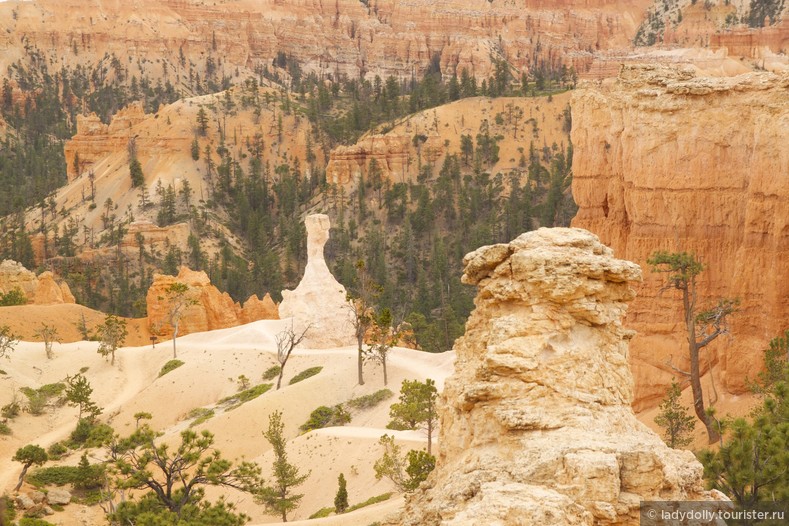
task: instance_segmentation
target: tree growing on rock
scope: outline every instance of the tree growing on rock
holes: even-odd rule
[[[34,332],[34,336],[42,339],[45,345],[45,351],[47,359],[53,359],[53,353],[52,349],[54,341],[55,342],[61,343],[57,328],[48,324],[42,323],[42,327]]]
[[[166,292],[166,299],[168,306],[168,321],[173,328],[173,335],[172,339],[173,347],[173,359],[177,358],[177,353],[176,342],[179,330],[180,321],[186,309],[190,306],[198,304],[198,301],[194,297],[188,285],[180,282],[174,282],[167,287]]]
[[[48,455],[44,449],[37,445],[29,444],[17,450],[12,460],[22,463],[23,468],[14,491],[18,492],[24,482],[25,477],[29,468],[34,465],[41,466],[48,460]]]
[[[18,341],[18,337],[13,334],[8,326],[2,326],[0,329],[0,357],[10,358],[10,354],[14,349]]]
[[[417,429],[422,427],[427,431],[428,441],[427,453],[432,453],[432,436],[438,420],[436,405],[438,393],[433,380],[428,378],[425,382],[404,380],[402,384],[399,402],[391,405],[390,414],[392,421],[386,426],[390,429],[402,430],[407,429]]]
[[[654,420],[664,431],[665,441],[669,447],[676,449],[689,445],[692,441],[692,433],[695,428],[696,422],[694,417],[688,414],[687,410],[680,402],[681,390],[680,386],[676,381],[672,381],[672,384],[660,405],[660,413],[656,416]]]
[[[310,324],[302,331],[297,334],[291,323],[291,327],[280,332],[275,337],[277,348],[277,358],[280,365],[276,389],[279,391],[286,364],[293,350],[302,342],[311,326]]]
[[[104,323],[98,326],[97,330],[100,340],[100,344],[97,352],[106,358],[109,354],[111,357],[111,365],[114,365],[116,351],[124,342],[128,334],[126,321],[111,314],[105,317]]]
[[[710,444],[720,439],[720,424],[711,413],[706,411],[700,377],[700,351],[721,335],[728,333],[728,319],[737,309],[738,301],[724,298],[719,300],[715,306],[708,310],[700,311],[697,304],[696,278],[704,269],[703,264],[692,254],[685,252],[676,253],[657,251],[646,260],[652,267],[653,272],[663,273],[667,276],[663,290],[672,288],[681,291],[684,319],[687,336],[690,366],[690,372],[678,371],[689,378],[692,391],[694,409],[697,417],[705,426]]]
[[[273,471],[274,481],[272,485],[261,487],[256,496],[256,500],[264,504],[268,510],[281,516],[283,522],[287,522],[287,514],[297,508],[304,494],[293,494],[293,489],[304,483],[311,473],[302,475],[297,467],[287,462],[286,441],[283,434],[282,412],[276,411],[269,415],[269,427],[263,434],[267,441],[272,445],[274,453]]]

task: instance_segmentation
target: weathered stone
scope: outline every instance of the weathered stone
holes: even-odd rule
[[[33,492],[28,492],[28,496],[32,499],[34,503],[38,504],[44,501],[45,495],[43,492],[37,491],[31,491]]]
[[[731,338],[721,337],[702,352],[702,374],[713,366],[717,389],[742,394],[759,366],[766,343],[785,329],[789,306],[789,215],[785,212],[789,196],[789,150],[785,147],[789,125],[789,74],[753,73],[731,78],[700,77],[692,69],[657,66],[625,66],[617,80],[579,89],[572,102],[573,120],[584,124],[573,128],[573,194],[579,209],[572,225],[593,231],[620,256],[649,268],[645,260],[657,250],[694,252],[706,267],[698,282],[699,306],[703,308],[723,296],[741,299],[740,311],[731,318]],[[660,403],[677,369],[689,370],[681,300],[676,292],[661,291],[665,276],[647,271],[625,322],[638,332],[631,345],[631,361],[636,382],[635,407],[637,411]]]
[[[328,216],[321,214],[315,214],[306,217],[308,259],[303,278],[295,290],[282,290],[283,300],[279,306],[279,314],[281,318],[293,318],[295,327],[299,332],[306,327],[310,327],[303,342],[304,347],[326,348],[350,345],[355,342],[354,331],[351,321],[351,307],[347,301],[345,288],[336,280],[327,267],[324,257],[324,246],[329,237],[330,220]]]
[[[70,492],[62,488],[53,488],[48,491],[47,496],[47,502],[51,505],[66,505],[70,503],[72,496]]]
[[[44,272],[38,276],[28,270],[21,264],[11,260],[4,260],[0,265],[0,293],[7,293],[17,289],[21,290],[25,295],[29,303],[40,305],[52,304],[75,303],[75,299],[66,283],[62,282],[58,283],[52,273],[48,271]]]
[[[463,337],[456,342],[457,359],[454,374],[446,380],[440,406],[440,448],[436,468],[422,489],[409,498],[398,524],[411,526],[496,524],[502,526],[526,524],[567,525],[638,525],[639,500],[717,500],[720,495],[704,491],[701,465],[690,452],[669,449],[658,436],[637,421],[631,408],[633,380],[627,363],[628,341],[632,335],[620,322],[634,293],[630,283],[641,281],[641,271],[637,264],[619,259],[592,234],[580,229],[542,229],[524,234],[509,243],[479,248],[465,257],[464,282],[478,285],[479,291]]]
[[[16,504],[23,509],[26,510],[33,508],[36,504],[33,499],[28,496],[23,494],[16,495]]]

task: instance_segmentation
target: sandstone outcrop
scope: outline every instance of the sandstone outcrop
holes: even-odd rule
[[[496,524],[501,525],[638,525],[640,500],[715,500],[719,496],[703,490],[702,467],[691,452],[669,449],[658,436],[637,421],[630,406],[633,383],[627,360],[629,332],[620,321],[635,293],[629,284],[641,280],[641,271],[637,264],[619,259],[592,234],[582,229],[554,229],[527,232],[509,243],[483,247],[465,256],[463,281],[479,288],[464,336],[456,342],[455,373],[446,380],[440,407],[440,451],[435,471],[409,501],[398,523],[407,526]]]
[[[268,294],[261,301],[254,295],[242,306],[232,300],[229,294],[220,292],[210,281],[206,273],[202,271],[193,271],[182,265],[177,276],[154,274],[154,280],[146,296],[148,316],[148,323],[152,333],[165,337],[171,336],[173,330],[169,322],[169,313],[170,305],[167,295],[168,288],[174,283],[182,283],[187,285],[189,289],[187,296],[196,303],[185,308],[179,323],[179,335],[231,327],[262,319],[278,319],[277,307]]]
[[[789,311],[789,221],[785,208],[789,198],[789,118],[789,74],[752,73],[730,78],[699,78],[692,69],[651,66],[625,66],[618,79],[586,86],[577,92],[572,103],[574,127],[573,194],[579,210],[572,224],[592,231],[619,256],[643,265],[655,250],[694,251],[706,267],[699,279],[700,304],[704,306],[723,296],[741,298],[741,311],[732,318],[731,336],[720,338],[701,353],[702,370],[712,367],[718,392],[741,393],[759,368],[766,343],[785,329]],[[635,409],[657,405],[675,374],[672,366],[687,371],[687,348],[679,296],[668,291],[661,294],[661,276],[647,271],[625,322],[639,333],[631,344],[631,361],[636,382]]]
[[[28,303],[40,305],[71,303],[75,303],[75,299],[68,286],[65,282],[57,282],[52,272],[47,271],[37,276],[19,263],[11,260],[4,260],[0,265],[0,293],[8,293],[16,289],[21,290],[28,299]]]
[[[345,288],[333,276],[327,266],[324,257],[324,246],[329,237],[330,221],[328,216],[323,214],[314,214],[306,217],[308,259],[303,277],[296,289],[282,291],[283,299],[279,306],[280,318],[293,318],[294,328],[298,333],[308,327],[302,346],[310,348],[327,348],[351,345],[355,342],[354,331],[351,319],[351,307],[347,300]]]

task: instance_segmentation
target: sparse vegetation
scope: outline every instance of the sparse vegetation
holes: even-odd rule
[[[302,371],[296,375],[290,380],[289,385],[292,385],[311,377],[316,375],[321,372],[322,368],[321,366],[315,366]]]
[[[23,305],[27,304],[27,300],[26,296],[22,290],[17,287],[6,293],[0,292],[0,306],[10,306]]]
[[[259,384],[253,387],[224,398],[219,401],[219,405],[228,405],[228,410],[233,409],[262,395],[272,388],[273,384],[267,383]]]
[[[351,421],[350,415],[344,408],[342,404],[331,407],[325,406],[321,406],[313,410],[307,422],[300,427],[301,431],[305,432],[326,427],[335,426],[341,426]]]
[[[352,409],[359,410],[369,409],[394,396],[394,393],[388,389],[382,389],[371,394],[353,398],[347,401],[345,405]]]
[[[11,435],[12,431],[10,427],[4,422],[0,422],[0,435]]]
[[[385,493],[370,498],[361,503],[359,503],[349,507],[349,508],[345,511],[349,513],[356,510],[385,501],[390,499],[393,493]]]
[[[272,380],[280,375],[281,366],[275,365],[266,370],[263,374],[262,377],[263,380]]]
[[[394,437],[390,435],[384,435],[380,437],[379,442],[384,449],[384,454],[375,462],[374,467],[377,480],[385,477],[392,481],[400,491],[413,491],[424,481],[435,466],[435,457],[425,451],[417,450],[411,450],[403,457],[401,447],[395,443]]]
[[[8,326],[0,326],[0,358],[10,358],[10,353],[14,350],[15,346],[18,342],[18,337],[13,334]]]
[[[291,327],[282,331],[276,335],[275,339],[277,347],[277,359],[279,363],[278,380],[277,379],[276,390],[280,389],[285,367],[290,356],[295,347],[302,342],[310,328],[310,326],[305,327],[298,335],[291,323]],[[291,384],[295,382],[291,381]]]
[[[176,359],[171,359],[163,365],[157,377],[161,377],[183,365],[185,365],[183,361]]]
[[[211,418],[215,415],[215,410],[208,408],[195,408],[190,411],[187,415],[187,419],[193,419],[189,426],[194,427],[201,424],[205,422]]]

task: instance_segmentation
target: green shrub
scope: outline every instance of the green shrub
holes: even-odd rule
[[[77,480],[79,467],[75,466],[54,466],[37,469],[26,478],[27,482],[34,486],[39,487],[56,485],[57,486],[63,486],[67,484],[72,484]]]
[[[55,525],[45,520],[39,518],[29,517],[24,517],[18,522],[19,526],[55,526]]]
[[[18,401],[15,400],[7,404],[0,409],[0,415],[4,418],[8,419],[12,419],[19,415],[21,407]]]
[[[80,419],[75,429],[70,436],[71,442],[70,447],[77,448],[81,446],[88,447],[100,447],[109,443],[112,439],[114,432],[113,428],[107,424],[93,422],[88,419],[84,418]]]
[[[177,359],[173,359],[165,363],[161,369],[158,376],[161,377],[183,365],[185,365],[183,361]]]
[[[262,376],[262,380],[271,380],[278,377],[279,373],[280,375],[281,368],[279,365],[275,365],[265,371]]]
[[[345,403],[346,405],[353,409],[361,410],[371,408],[377,405],[383,401],[393,396],[393,392],[388,389],[383,389],[371,394],[354,398]]]
[[[22,290],[18,288],[14,288],[14,289],[6,293],[0,292],[0,306],[9,306],[24,305],[28,303],[26,296]]]
[[[321,406],[315,409],[311,414],[308,421],[299,428],[304,432],[313,430],[331,426],[341,426],[351,421],[350,414],[344,408],[341,403],[333,407]]]
[[[47,451],[50,459],[55,460],[59,459],[69,451],[67,446],[60,442],[56,442],[49,447]]]
[[[316,375],[322,370],[322,367],[316,366],[317,367],[312,367],[300,372],[296,375],[290,380],[289,385],[292,385],[299,382]]]
[[[349,507],[346,513],[348,513],[364,507],[379,503],[388,500],[392,495],[392,493],[385,493],[380,495],[372,497],[361,503]]]
[[[194,408],[187,414],[187,418],[194,419],[190,424],[190,427],[193,427],[203,423],[214,416],[216,412],[212,409],[206,408]]]
[[[319,510],[308,517],[308,519],[312,519],[323,518],[328,517],[331,513],[335,512],[335,507],[324,507]]]
[[[61,394],[65,390],[66,386],[64,383],[54,383],[52,384],[47,384],[40,387],[37,391],[42,395],[48,398],[52,398]]]
[[[31,415],[42,415],[49,399],[60,395],[65,390],[66,386],[64,383],[55,383],[53,384],[47,384],[37,389],[25,387],[19,389],[28,399],[27,410]]]
[[[270,390],[273,384],[266,383],[264,384],[260,384],[223,399],[219,401],[219,404],[227,404],[231,407],[227,409],[232,409],[244,403],[252,400],[260,396],[269,390]]]
[[[0,422],[0,435],[10,435],[13,433],[12,432],[9,426],[5,423]]]

